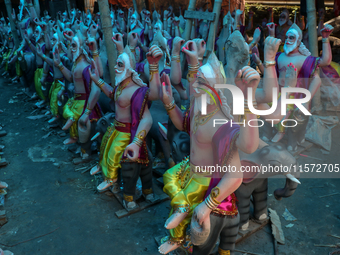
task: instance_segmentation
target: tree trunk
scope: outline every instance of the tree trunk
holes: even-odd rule
[[[204,62],[205,64],[210,54],[214,51],[215,39],[216,31],[218,27],[219,22],[219,18],[221,9],[222,0],[215,0],[213,12],[214,13],[216,14],[214,22],[211,22],[209,30],[208,40],[207,45],[207,49],[205,53],[205,57]]]
[[[116,49],[112,40],[112,28],[110,14],[110,10],[109,5],[107,0],[98,0],[101,22],[105,41],[105,45],[106,45],[109,68],[111,80],[111,84],[114,85],[115,83],[115,72],[114,67],[116,64]]]
[[[309,45],[309,49],[313,57],[318,57],[318,46],[317,31],[316,27],[317,27],[316,13],[315,2],[314,0],[307,0],[307,19],[308,29]],[[317,110],[320,108],[321,104],[321,99],[320,88],[319,88],[314,96],[312,100],[312,108],[317,109]]]
[[[12,34],[14,42],[16,48],[18,48],[20,43],[19,40],[17,32],[14,21],[13,21],[11,12],[12,10],[11,0],[5,0],[5,3],[8,16],[10,23]]]

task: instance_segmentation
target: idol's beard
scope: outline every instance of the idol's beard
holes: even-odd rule
[[[279,19],[279,25],[282,26],[287,22],[287,19]]]
[[[287,46],[289,45],[285,43],[283,49],[286,55],[287,55],[289,54],[297,48],[297,39],[293,45],[291,45]]]
[[[127,69],[123,69],[125,70],[120,73],[116,73],[115,80],[115,86],[119,86],[121,82],[122,82],[129,77],[129,72],[128,74]]]

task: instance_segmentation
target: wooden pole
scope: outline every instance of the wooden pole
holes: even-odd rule
[[[72,9],[71,5],[70,0],[66,0],[67,3],[68,15],[66,16],[71,17],[71,9]]]
[[[187,19],[186,22],[185,30],[184,34],[184,38],[182,38],[186,41],[188,41],[190,37],[192,26],[192,24],[193,20],[191,19]],[[196,4],[196,0],[190,0],[188,10],[190,11],[194,11]]]
[[[138,9],[137,0],[133,0],[134,11],[138,11],[137,12],[139,15]]]
[[[209,56],[214,50],[215,40],[216,31],[218,27],[219,22],[219,18],[221,9],[222,0],[215,0],[213,12],[216,14],[214,22],[211,22],[209,30],[208,40],[207,44],[207,48],[205,54],[205,58],[204,63],[205,63]]]
[[[16,48],[19,48],[19,44],[20,44],[17,32],[14,21],[13,22],[12,15],[12,9],[11,0],[5,0],[5,3],[8,16],[10,22],[11,30],[14,42]]]
[[[114,67],[116,64],[116,49],[112,40],[112,28],[110,14],[110,10],[109,5],[107,0],[98,0],[101,22],[107,51],[107,55],[108,59],[110,76],[111,78],[111,83],[113,87],[115,83],[115,71]]]
[[[317,23],[316,14],[315,1],[313,0],[307,0],[307,19],[308,29],[309,45],[309,49],[313,57],[318,57],[318,46],[317,29],[316,30]],[[312,108],[318,109],[321,105],[321,97],[320,88],[319,88],[314,96],[312,100]]]

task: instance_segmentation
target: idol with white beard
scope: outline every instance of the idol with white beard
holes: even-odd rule
[[[286,86],[287,83],[291,87],[298,87],[308,89],[313,97],[321,84],[318,68],[323,66],[327,66],[331,63],[332,55],[328,37],[332,31],[332,27],[326,27],[327,32],[323,34],[323,52],[321,57],[310,56],[312,55],[302,42],[302,30],[294,23],[289,29],[286,34],[283,50],[285,52],[277,52],[275,59],[276,70],[268,68],[264,71],[271,73],[271,77],[279,78],[278,83],[280,88]],[[288,145],[287,149],[290,151],[296,151],[297,145],[304,142],[304,133],[302,136],[297,138],[292,135],[288,135]],[[278,132],[272,139],[273,142],[277,142],[281,140],[285,134],[286,130],[281,124],[278,128]],[[289,105],[287,108],[287,115],[283,118],[295,118],[294,111]],[[291,98],[299,99],[304,98],[304,94],[300,93],[296,93],[288,96]],[[311,100],[303,104],[306,109],[310,111],[311,104]],[[276,118],[282,119],[281,115]]]
[[[193,254],[209,254],[220,235],[231,236],[220,241],[220,254],[233,252],[237,235],[239,219],[234,192],[242,182],[242,174],[238,171],[224,175],[220,172],[216,175],[209,171],[209,166],[235,166],[238,170],[241,165],[237,148],[249,154],[257,149],[259,140],[258,127],[240,126],[231,123],[232,118],[226,98],[221,90],[215,88],[215,84],[225,84],[226,79],[222,65],[214,53],[211,53],[206,64],[199,68],[195,77],[194,83],[192,83],[194,102],[190,109],[184,114],[177,106],[173,105],[173,100],[170,81],[162,86],[162,100],[171,120],[177,128],[190,134],[191,141],[190,148],[190,159],[186,158],[179,164],[168,170],[163,176],[164,186],[163,190],[171,197],[172,212],[164,227],[170,230],[170,239],[159,247],[160,254],[167,254],[182,245],[185,241],[187,226],[194,221],[200,225],[197,229],[205,229],[209,225],[210,231],[203,233],[207,238],[203,245],[194,245]],[[241,74],[248,83],[242,84],[245,95],[248,87],[252,86],[255,90],[260,80],[259,74],[252,68],[243,68]],[[214,98],[207,99],[206,115],[202,115],[201,95]],[[194,62],[198,63],[198,50],[194,47],[190,52],[190,56],[197,55]],[[247,120],[253,120],[257,117],[249,111],[244,115]],[[215,125],[215,120],[221,121],[228,124]],[[193,236],[195,229],[191,228]],[[229,215],[229,217],[220,217],[224,215]],[[236,226],[232,229],[228,226]]]
[[[144,82],[140,79],[138,74],[135,70],[135,58],[129,47],[130,46],[126,46],[124,52],[118,56],[115,68],[115,87],[113,88],[101,79],[94,68],[91,73],[91,78],[94,82],[107,96],[113,100],[115,107],[115,124],[108,128],[102,141],[100,153],[100,163],[89,172],[93,175],[101,171],[105,180],[96,188],[100,191],[105,190],[111,186],[117,181],[119,168],[121,169],[123,184],[124,207],[128,210],[132,210],[138,206],[135,201],[135,190],[137,181],[140,176],[142,184],[142,191],[146,201],[152,202],[154,198],[152,187],[152,156],[146,144],[145,138],[149,131],[152,125],[152,118],[148,108],[147,102],[149,99],[150,90]]]
[[[279,26],[276,27],[276,38],[281,39],[282,42],[284,42],[285,36],[288,30],[292,24],[291,20],[289,18],[289,11],[286,9],[284,9],[281,13],[279,19]]]
[[[70,48],[71,48],[73,62],[73,66],[71,71],[65,66],[61,60],[60,53],[58,47],[54,47],[54,65],[61,71],[63,75],[69,82],[73,82],[74,86],[74,98],[70,98],[64,107],[63,112],[63,117],[68,120],[62,129],[65,130],[70,129],[70,138],[64,141],[64,145],[77,142],[78,138],[81,145],[81,154],[83,160],[88,160],[91,154],[91,150],[89,141],[91,120],[100,118],[102,114],[98,104],[97,104],[100,94],[100,89],[92,83],[89,74],[89,70],[91,66],[91,61],[85,49],[85,39],[82,34],[78,31],[75,37],[73,37]]]

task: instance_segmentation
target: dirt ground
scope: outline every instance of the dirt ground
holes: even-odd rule
[[[4,157],[11,163],[6,167],[0,168],[0,180],[8,182],[9,186],[4,206],[0,210],[6,210],[8,223],[0,228],[0,248],[11,250],[16,255],[30,255],[65,254],[69,255],[96,254],[158,254],[154,237],[168,234],[163,227],[170,208],[169,200],[119,220],[114,213],[123,208],[115,197],[96,193],[96,180],[87,173],[74,172],[76,167],[71,161],[74,156],[62,142],[67,137],[61,137],[56,134],[60,129],[48,130],[46,118],[35,120],[26,119],[29,115],[40,115],[40,110],[34,112],[33,103],[24,94],[16,95],[22,90],[20,85],[9,86],[4,79],[0,77],[0,107],[4,112],[0,114],[0,122],[8,134],[0,139],[0,144],[6,145]],[[274,189],[284,186],[284,179],[273,179],[269,181],[268,206],[276,210],[281,220],[286,240],[286,245],[279,245],[278,250],[280,255],[303,254],[327,254],[335,248],[315,247],[314,244],[337,244],[340,240],[329,236],[329,234],[340,235],[340,194],[322,197],[340,191],[340,178],[325,179],[321,178],[308,179],[303,177],[300,185],[292,197],[277,202],[273,195]],[[271,228],[267,226],[236,246],[239,250],[260,254],[274,254]],[[318,147],[314,146],[303,154],[323,159],[321,161],[308,158],[299,158],[299,163],[339,163],[340,139],[340,129],[339,125],[332,130],[332,149],[330,154],[324,156]],[[287,222],[282,216],[286,207],[298,220],[293,222]],[[285,228],[290,223],[294,223],[293,227]],[[51,130],[55,132],[44,138]],[[12,98],[13,103],[9,103]]]

